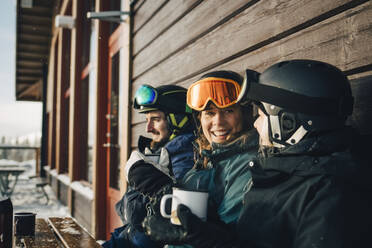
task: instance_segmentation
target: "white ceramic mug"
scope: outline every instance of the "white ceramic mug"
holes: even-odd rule
[[[207,191],[196,191],[178,188],[173,187],[173,194],[167,194],[162,197],[160,205],[160,212],[162,216],[166,218],[170,218],[171,223],[177,225],[181,225],[179,218],[177,216],[177,208],[179,204],[185,205],[190,208],[191,212],[197,216],[201,219],[205,221],[207,217],[208,193]],[[166,214],[165,207],[166,203],[168,199],[172,199],[171,214]]]

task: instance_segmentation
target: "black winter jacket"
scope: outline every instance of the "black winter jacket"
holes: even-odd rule
[[[142,224],[143,219],[146,217],[148,209],[149,198],[143,194],[129,187],[128,191],[124,195],[120,201],[116,205],[116,210],[124,225],[121,227],[116,229],[112,234],[111,239],[103,244],[103,247],[107,248],[126,247],[147,247],[145,248],[160,247],[163,246],[153,241],[143,233]],[[171,174],[176,180],[180,180],[189,169],[191,169],[194,163],[194,157],[192,141],[196,138],[192,133],[179,134],[178,136],[162,146],[167,149],[170,157],[170,164],[169,166],[172,170]],[[140,152],[144,153],[146,147],[150,147],[151,139],[140,137],[138,145]],[[154,152],[160,152],[160,150]]]
[[[237,233],[239,237],[240,247],[311,248],[372,247],[372,179],[371,165],[362,159],[358,159],[362,162],[358,164],[347,149],[352,135],[351,131],[347,129],[313,138],[308,138],[295,145],[284,149],[279,152],[269,154],[269,157],[261,158],[252,169],[253,186],[249,192],[245,194],[242,213],[237,224]]]

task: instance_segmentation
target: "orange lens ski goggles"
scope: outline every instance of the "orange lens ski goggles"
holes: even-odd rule
[[[187,103],[189,107],[197,111],[203,111],[209,102],[209,101],[213,102],[218,108],[225,108],[230,106],[236,103],[241,89],[240,85],[236,81],[229,79],[213,77],[209,77],[200,80],[192,84],[189,88],[187,92]]]

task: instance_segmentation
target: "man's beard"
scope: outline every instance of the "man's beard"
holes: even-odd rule
[[[169,140],[168,136],[167,138],[165,138],[158,142],[154,141],[151,142],[150,146],[151,150],[155,152],[156,151],[160,148],[164,146]]]

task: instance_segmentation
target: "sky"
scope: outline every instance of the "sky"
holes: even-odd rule
[[[25,136],[37,132],[41,132],[42,114],[42,106],[41,102],[15,101],[15,54],[16,22],[16,0],[1,0],[0,7],[0,90],[0,137],[4,136],[9,137]]]

